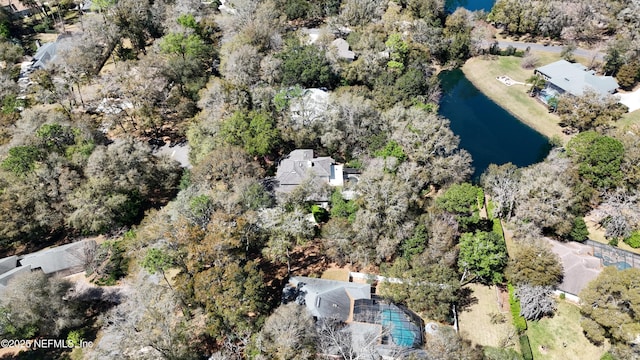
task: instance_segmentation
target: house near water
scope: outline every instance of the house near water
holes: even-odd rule
[[[596,75],[595,71],[589,69],[583,65],[578,63],[572,63],[565,60],[561,60],[535,69],[534,74],[542,77],[546,81],[545,88],[539,92],[539,99],[548,105],[550,100],[564,93],[568,93],[574,96],[581,96],[585,91],[589,90],[593,91],[602,96],[614,94],[619,86],[615,78],[611,76],[602,76]]]

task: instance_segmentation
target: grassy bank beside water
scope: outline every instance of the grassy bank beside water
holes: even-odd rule
[[[462,68],[462,70],[469,81],[485,95],[509,112],[521,121],[545,136],[549,138],[556,136],[566,142],[569,137],[562,133],[562,128],[558,125],[559,120],[558,116],[549,113],[544,106],[529,96],[528,91],[531,87],[519,84],[507,86],[495,78],[505,75],[518,82],[524,82],[533,75],[533,71],[524,69],[520,66],[522,58],[510,56],[493,57],[477,57],[468,60]],[[557,54],[540,53],[539,55],[541,65],[556,61],[560,58]]]
[[[505,75],[518,82],[524,82],[533,75],[533,70],[526,70],[521,67],[522,58],[511,56],[492,56],[490,57],[478,57],[469,59],[462,68],[467,79],[486,96],[524,123],[550,139],[557,135],[565,144],[570,137],[562,133],[562,129],[559,125],[559,117],[548,112],[545,106],[529,96],[528,91],[531,87],[520,84],[515,84],[511,86],[507,86],[495,78]],[[632,113],[626,113],[616,126],[624,128],[640,124],[640,109]],[[539,58],[538,66],[545,65],[560,59],[559,53],[533,52]]]

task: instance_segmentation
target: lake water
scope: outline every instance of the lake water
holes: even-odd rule
[[[548,139],[520,121],[480,92],[475,86],[468,81],[460,69],[444,72],[439,75],[443,92],[439,113],[451,121],[451,130],[460,137],[460,147],[467,150],[473,156],[474,176],[476,180],[491,163],[500,164],[510,162],[520,167],[527,166],[540,161],[548,154],[550,147]]]
[[[454,12],[458,7],[462,7],[467,9],[471,11],[482,10],[489,12],[493,6],[496,0],[446,0],[445,7],[448,12]]]

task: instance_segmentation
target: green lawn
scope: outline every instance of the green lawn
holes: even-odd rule
[[[625,114],[622,119],[618,122],[618,127],[623,128],[621,129],[626,129],[632,125],[636,125],[636,126],[640,124],[640,110],[633,111],[635,112]]]
[[[560,137],[563,141],[567,141],[568,137],[562,133],[562,129],[558,126],[559,119],[555,114],[549,114],[545,106],[528,95],[529,86],[518,84],[507,86],[497,80],[498,76],[505,75],[518,82],[524,82],[533,75],[533,70],[527,70],[520,67],[522,58],[510,56],[492,57],[479,57],[468,60],[462,68],[465,75],[480,91],[523,122],[549,138],[556,136]],[[556,54],[538,53],[539,60],[538,64],[543,65],[560,59]]]
[[[559,119],[555,114],[549,114],[545,106],[528,96],[527,91],[530,87],[516,84],[508,87],[496,80],[497,76],[506,75],[516,81],[524,82],[533,75],[533,70],[528,70],[521,68],[522,58],[511,56],[495,56],[491,57],[477,57],[468,60],[462,68],[465,75],[477,88],[503,108],[528,125],[547,137],[559,136],[565,143],[570,138],[562,132],[562,128],[558,125]],[[640,124],[640,109],[632,113],[625,114],[617,124],[618,127],[624,128]],[[533,52],[539,59],[538,66],[546,65],[560,59],[559,54],[543,52]],[[588,63],[588,60],[577,57],[578,61],[584,64]]]
[[[545,318],[539,321],[529,321],[527,333],[529,337],[534,357],[534,359],[563,360],[598,360],[607,350],[607,345],[598,347],[590,343],[583,334],[580,322],[581,317],[579,307],[573,304],[562,300],[558,300],[558,310],[556,314],[553,318]]]

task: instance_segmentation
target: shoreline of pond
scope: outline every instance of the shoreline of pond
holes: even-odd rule
[[[439,75],[443,92],[438,113],[450,120],[450,128],[460,139],[460,147],[466,150],[471,154],[475,171],[473,177],[478,177],[491,164],[502,164],[510,162],[520,167],[528,166],[543,160],[551,148],[549,138],[522,121],[489,97],[473,84],[459,68],[449,71],[443,71]]]
[[[533,130],[550,140],[557,138],[561,139],[562,144],[566,144],[571,137],[563,133],[559,123],[559,119],[554,119],[550,121],[551,115],[540,105],[540,110],[547,113],[546,119],[535,119],[531,116],[525,116],[512,108],[509,103],[510,99],[497,95],[481,81],[469,71],[469,61],[474,59],[470,59],[460,68],[466,79],[474,85],[481,93],[522,123]],[[531,102],[536,102],[532,98]]]

